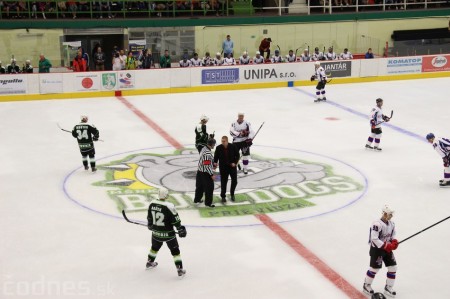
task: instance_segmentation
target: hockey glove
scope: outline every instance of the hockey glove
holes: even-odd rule
[[[253,143],[252,142],[252,138],[251,140],[250,138],[246,140],[246,143],[249,148]]]
[[[396,250],[397,249],[399,244],[397,239],[393,239],[391,242],[391,243],[393,246],[393,250]]]
[[[394,244],[390,242],[385,242],[384,246],[383,247],[384,250],[388,253],[389,253],[396,248]],[[398,245],[399,244],[395,245],[398,246]]]
[[[383,115],[383,117],[382,117],[385,122],[389,122],[390,120],[391,119],[387,116]]]
[[[310,79],[312,81],[314,81],[316,79],[316,75],[312,75]]]
[[[244,130],[240,132],[240,137],[244,137],[248,136],[249,132],[246,130]]]
[[[450,165],[449,157],[444,157],[443,159],[443,163],[444,167],[449,167]]]
[[[374,129],[376,128],[376,125],[374,120],[372,120],[370,121],[371,125],[371,128]]]
[[[213,138],[214,140],[215,134],[209,134],[209,136],[212,140]]]
[[[183,238],[187,236],[187,232],[185,226],[180,226],[178,229],[178,233],[180,238]]]
[[[99,138],[97,137],[93,137],[93,141],[96,141],[94,142],[98,141]]]
[[[153,225],[149,224],[147,226],[150,231],[152,231],[152,229]]]

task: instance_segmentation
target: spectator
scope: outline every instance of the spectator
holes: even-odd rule
[[[375,57],[374,56],[372,52],[372,50],[373,49],[369,48],[365,55],[366,60],[367,59],[371,59]]]
[[[333,47],[329,47],[328,50],[328,51],[325,55],[326,60],[337,60],[337,56],[335,52],[333,51]]]
[[[120,11],[122,7],[121,8],[121,3],[117,1],[110,1],[110,7],[112,14],[111,12],[111,17],[114,18],[115,18],[118,12],[120,12]]]
[[[40,54],[39,67],[39,73],[49,73],[52,66],[52,65],[49,60],[45,58],[44,54]]]
[[[231,39],[230,35],[227,35],[226,38],[227,39],[223,41],[222,48],[224,56],[225,58],[228,54],[232,54],[230,55],[233,56],[233,50],[234,44],[232,40]]]
[[[104,65],[105,61],[105,55],[102,51],[102,47],[98,46],[93,58],[94,58],[95,70],[100,71],[104,71],[105,69]]]
[[[76,19],[77,15],[76,17],[77,9],[78,8],[76,2],[77,1],[67,1],[67,4],[69,8],[68,9],[72,14],[73,19]]]
[[[33,68],[31,64],[31,61],[30,60],[27,60],[26,59],[25,64],[24,66],[23,64],[22,73],[33,73]]]
[[[163,68],[171,68],[171,58],[168,50],[165,50],[164,53],[164,55],[160,57],[160,67]]]
[[[67,12],[67,9],[66,4],[64,0],[58,0],[57,3],[57,8],[58,10],[61,14],[62,18],[63,18],[67,17],[65,16],[65,12]]]
[[[125,53],[123,49],[119,51],[122,64],[122,70],[125,70],[126,69],[126,65],[127,55],[125,55]]]
[[[149,69],[153,67],[154,67],[154,63],[152,54],[151,53],[148,49],[144,49],[141,57],[140,60],[142,64],[142,68],[145,69]]]
[[[260,53],[260,51],[258,51],[257,50],[256,55],[253,59],[253,64],[264,64],[265,61],[263,56]]]
[[[194,57],[192,58],[191,59],[191,63],[193,67],[202,66],[202,60],[198,58],[198,53],[194,53]]]
[[[0,60],[0,74],[5,74],[6,72],[6,71],[5,67],[2,66],[2,62]]]
[[[16,16],[12,17],[15,18],[19,18],[20,16],[20,8],[17,1],[4,1],[6,2],[5,4],[6,14],[8,19],[11,18],[10,13],[10,11],[16,11]]]
[[[84,59],[82,51],[83,50],[79,49],[76,57],[74,58],[73,63],[73,68],[74,72],[86,72],[87,70],[87,62],[85,58]]]
[[[117,71],[122,70],[122,68],[123,62],[119,52],[117,51],[116,51],[113,57],[112,62],[112,69],[113,71]]]
[[[179,66],[182,67],[189,67],[191,66],[191,62],[188,57],[188,54],[184,54],[183,57],[183,59],[179,62]]]
[[[213,61],[210,56],[210,52],[206,52],[205,55],[205,56],[202,60],[202,65],[205,66],[210,66],[214,65]]]
[[[288,14],[289,12],[289,5],[294,1],[292,0],[284,0],[284,6],[285,6],[284,10],[285,14]]]
[[[264,38],[261,42],[259,46],[259,51],[262,56],[264,56],[264,53],[266,53],[266,59],[270,59],[270,44],[272,41],[270,37],[268,38]]]
[[[349,52],[347,48],[345,48],[343,53],[340,54],[340,59],[345,60],[353,59],[353,55]]]
[[[108,18],[112,18],[111,9],[109,2],[110,1],[97,1],[96,5],[96,9],[98,13],[97,14],[97,18],[103,18],[103,11],[107,11]]]
[[[84,50],[81,46],[80,48],[79,46],[78,51],[81,51],[82,55],[82,56],[86,62],[87,71],[88,69],[89,71],[89,67],[90,61],[88,53],[84,51]]]
[[[134,57],[132,52],[130,51],[127,56],[125,62],[125,69],[128,70],[132,70],[136,69],[136,61],[135,57]]]
[[[88,16],[90,8],[90,6],[88,2],[89,1],[78,1],[78,10],[82,12],[86,12],[81,16]]]

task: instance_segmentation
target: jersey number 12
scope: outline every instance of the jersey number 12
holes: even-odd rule
[[[151,211],[153,220],[153,225],[160,226],[164,226],[164,214],[159,212]]]

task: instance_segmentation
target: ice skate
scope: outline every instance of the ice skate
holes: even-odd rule
[[[318,98],[313,101],[316,102],[316,103],[322,101]]]
[[[146,264],[146,269],[151,269],[155,268],[158,264],[157,262],[153,262],[150,260],[148,260]]]
[[[179,277],[183,278],[186,273],[186,269],[185,271],[183,268],[177,267],[177,272]]]
[[[226,203],[227,202],[225,197],[222,197],[221,200],[222,203]]]
[[[374,149],[371,145],[367,145],[366,143],[365,148],[368,149],[373,150]]]
[[[374,151],[380,152],[383,150],[379,147],[375,146],[374,148],[373,146]]]
[[[246,176],[248,174],[248,170],[246,169],[244,169],[243,172]]]
[[[232,202],[235,202],[235,196],[233,195],[232,194],[230,198]]]
[[[386,285],[385,287],[384,294],[391,297],[395,298],[396,294],[396,291],[393,290],[393,287]]]
[[[97,168],[96,167],[92,167],[92,171],[94,174],[97,170]]]
[[[322,101],[327,101],[326,97],[324,97],[323,96]]]
[[[89,166],[85,165],[84,168],[86,171],[89,170]]]
[[[371,286],[372,285],[368,284],[364,283],[363,285],[363,289],[364,293],[368,294],[370,295],[374,293],[374,291]]]
[[[450,187],[450,181],[446,181],[442,180],[442,183],[440,180],[439,186],[442,187]]]
[[[439,179],[439,184],[443,183],[444,181],[442,178],[440,181]]]

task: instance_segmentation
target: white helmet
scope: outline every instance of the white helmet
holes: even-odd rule
[[[222,53],[218,52],[217,51],[216,56],[221,56],[221,54]]]
[[[246,50],[245,52],[244,50],[243,55],[247,55],[248,54]]]
[[[317,61],[313,64],[315,64],[315,66],[320,66],[320,61]]]
[[[169,194],[169,193],[168,189],[167,189],[163,187],[162,186],[159,190],[159,199],[167,199]]]
[[[202,115],[200,118],[201,121],[208,121],[209,119],[206,115]]]
[[[81,115],[80,118],[82,122],[87,122],[88,120],[88,116],[86,115]]]
[[[258,51],[257,50],[256,55],[260,55],[260,51]]]
[[[382,210],[382,212],[387,214],[389,215],[393,215],[395,211],[388,206],[390,205],[385,205]]]

